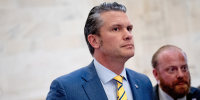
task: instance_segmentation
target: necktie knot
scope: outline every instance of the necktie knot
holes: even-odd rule
[[[119,75],[115,77],[114,76],[114,80],[115,80],[120,83],[122,84],[123,80],[123,76]]]

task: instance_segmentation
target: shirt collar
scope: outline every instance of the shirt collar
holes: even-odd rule
[[[98,75],[101,81],[105,84],[110,81],[116,76],[118,75],[116,74],[102,65],[94,58],[94,65],[96,69]],[[121,74],[119,75],[124,76],[124,80],[128,81],[127,80],[127,78],[125,68],[124,68]]]
[[[160,100],[175,100],[173,98],[166,93],[159,87],[159,94]],[[185,96],[181,98],[176,99],[179,100],[186,100],[186,96]]]

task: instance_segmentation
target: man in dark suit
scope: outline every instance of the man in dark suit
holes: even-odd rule
[[[173,45],[164,45],[153,55],[152,59],[153,73],[158,83],[154,88],[154,100],[200,100],[200,90],[197,88],[191,87],[190,84],[191,79],[187,61],[186,53],[179,48]]]
[[[50,90],[47,96],[46,100],[128,100],[152,100],[152,85],[148,77],[142,74],[136,72],[132,70],[125,68],[124,67],[125,62],[134,55],[134,48],[132,30],[133,27],[128,18],[126,14],[126,7],[115,2],[113,3],[104,3],[91,9],[85,25],[84,32],[86,41],[88,45],[90,52],[94,58],[94,59],[89,65],[71,73],[60,77],[54,80],[50,86]]]

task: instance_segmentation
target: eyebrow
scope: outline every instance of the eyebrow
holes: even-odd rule
[[[120,26],[120,27],[125,25],[121,24],[114,24],[111,26]],[[134,27],[132,26],[134,25],[131,24],[127,25],[127,27]]]
[[[132,27],[134,26],[131,24],[127,26]]]

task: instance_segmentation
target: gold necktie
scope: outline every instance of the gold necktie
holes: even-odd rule
[[[127,96],[125,91],[123,87],[123,76],[117,75],[119,76],[114,77],[114,80],[118,81],[117,82],[117,100],[127,100]]]

